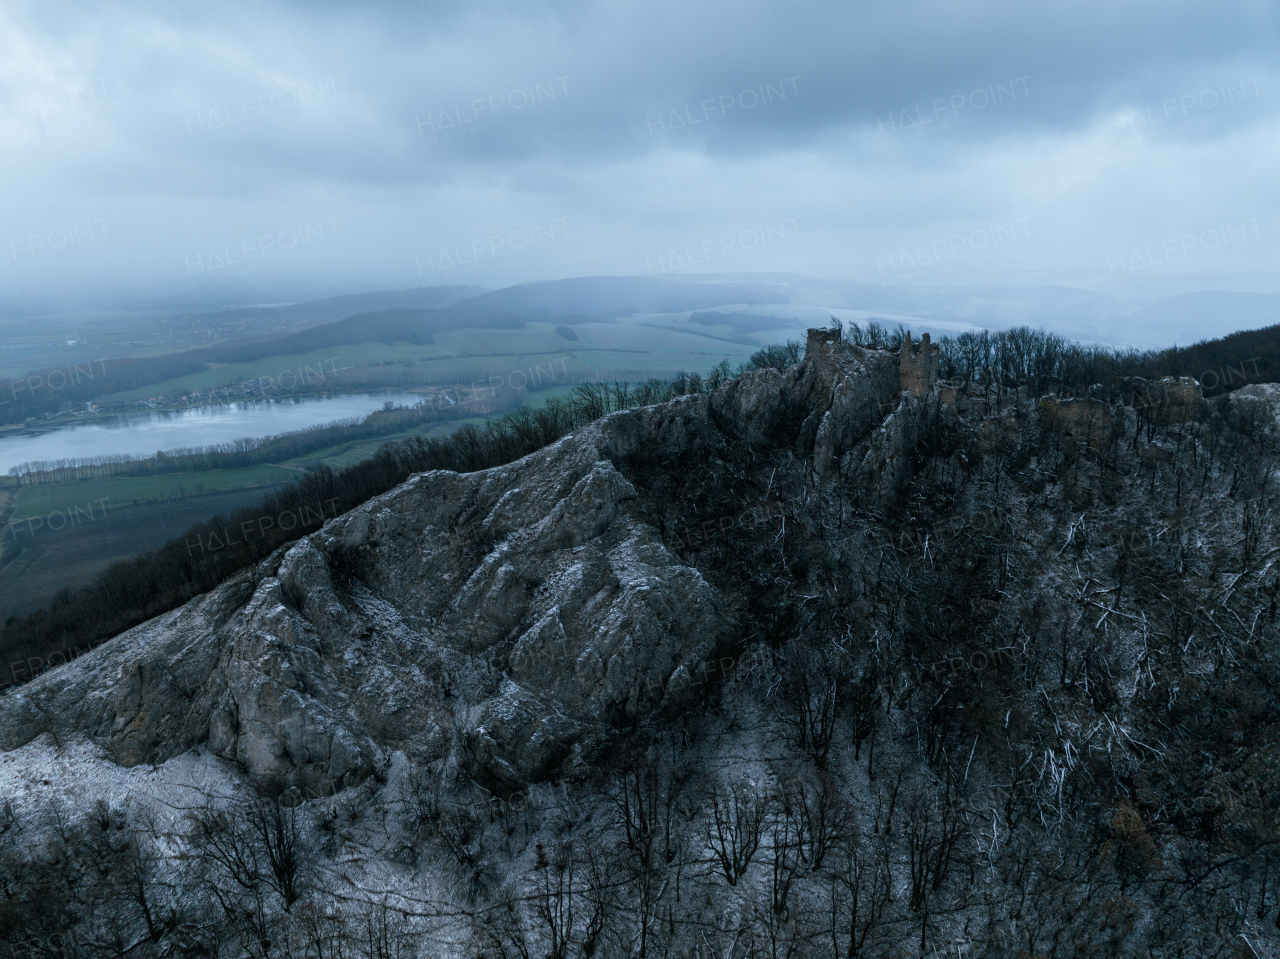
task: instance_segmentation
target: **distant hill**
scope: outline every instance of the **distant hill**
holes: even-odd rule
[[[443,309],[389,309],[356,314],[337,321],[281,336],[222,344],[192,353],[201,355],[205,362],[242,362],[278,355],[291,355],[341,345],[368,342],[428,344],[432,342],[432,334],[463,328],[484,329],[519,329],[525,326],[524,320],[506,311],[482,307],[455,306]]]
[[[352,294],[280,306],[261,306],[234,308],[210,313],[211,317],[231,319],[242,318],[269,321],[276,327],[306,326],[329,322],[358,314],[393,309],[440,309],[485,292],[481,286],[438,286],[416,288],[405,290]]]
[[[1163,342],[1195,342],[1204,340],[1207,334],[1224,329],[1261,328],[1280,322],[1280,293],[1196,292],[1156,300],[1129,313],[1109,315],[1106,319],[1120,328],[1160,330]]]
[[[692,325],[729,325],[738,336],[775,326],[776,321],[733,309],[744,304],[790,304],[800,278],[780,276],[761,283],[737,276],[715,279],[643,277],[590,277],[523,284],[493,291],[467,286],[437,287],[347,295],[280,307],[248,307],[218,314],[260,320],[264,335],[161,356],[117,359],[92,366],[97,378],[68,376],[66,368],[33,373],[31,378],[0,382],[0,423],[11,423],[76,406],[105,394],[132,390],[205,369],[209,363],[233,363],[363,342],[428,344],[435,333],[459,328],[516,329],[527,320],[550,321],[566,329],[585,323],[609,322],[632,314],[692,312]],[[1088,292],[1057,287],[1008,290],[938,291],[838,283],[824,287],[847,308],[884,310],[909,316],[958,320],[997,329],[1025,323],[1085,341],[1142,342],[1139,330],[1162,329],[1161,345],[1211,330],[1262,326],[1280,317],[1280,294],[1199,293],[1161,299],[1138,306]],[[1278,338],[1273,326],[1187,347],[1154,350],[1143,355],[1151,369],[1198,377],[1213,369],[1227,382],[1220,367],[1248,362],[1253,379],[1280,379],[1276,361]],[[45,383],[52,375],[60,380],[55,389],[28,386]],[[1208,393],[1219,389],[1211,375],[1205,385]]]
[[[1187,347],[1174,347],[1155,353],[1153,365],[1162,375],[1191,376],[1200,381],[1207,395],[1228,392],[1248,382],[1280,382],[1280,324],[1254,330],[1241,331],[1219,339],[1202,341]]]
[[[659,277],[589,277],[523,284],[481,294],[462,301],[459,305],[497,308],[516,313],[528,319],[552,318],[567,325],[606,321],[637,313],[672,313],[703,309],[728,304],[789,303],[791,290],[786,284],[738,282],[682,282]]]
[[[635,313],[682,312],[729,304],[788,303],[792,290],[784,283],[679,281],[660,277],[592,277],[520,285],[490,292],[470,286],[435,287],[350,295],[279,307],[246,307],[211,315],[228,319],[253,319],[272,331],[269,335],[222,342],[212,346],[147,358],[119,358],[103,364],[95,377],[67,375],[66,370],[39,370],[28,379],[0,382],[0,395],[13,397],[0,405],[0,423],[13,423],[78,406],[103,395],[133,390],[205,369],[208,364],[241,362],[363,342],[429,343],[434,333],[461,328],[516,329],[527,319],[553,319],[561,325],[604,322]],[[59,378],[57,388],[28,388],[28,384],[44,384],[50,375]],[[305,328],[281,332],[298,323]]]

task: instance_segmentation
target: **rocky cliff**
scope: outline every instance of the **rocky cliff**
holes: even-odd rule
[[[788,419],[803,417],[798,444],[820,475],[828,475],[875,427],[884,434],[858,465],[881,499],[899,482],[902,436],[919,416],[919,402],[898,397],[894,357],[845,349],[837,363],[747,374],[719,393],[614,414],[517,463],[475,474],[426,473],[353,511],[208,594],[0,700],[0,747],[12,749],[45,732],[86,731],[121,764],[160,763],[199,743],[240,764],[251,777],[302,786],[357,783],[396,749],[423,763],[440,757],[463,727],[486,782],[505,789],[572,770],[595,757],[613,733],[657,712],[679,711],[688,678],[740,640],[741,604],[674,553],[634,481],[639,473],[673,467],[710,473],[712,462],[774,446]],[[667,515],[667,530],[689,524],[693,517]],[[742,507],[768,506],[767,495]]]
[[[1280,391],[1260,383],[1208,402],[1193,379],[1133,383],[1125,396],[1044,395],[939,381],[928,341],[889,354],[813,330],[803,364],[743,374],[714,392],[612,414],[517,462],[477,473],[421,473],[193,601],[0,698],[0,746],[17,765],[86,740],[117,767],[161,767],[198,756],[270,794],[345,795],[373,821],[342,835],[363,848],[318,888],[451,926],[445,951],[513,955],[530,942],[629,956],[653,935],[666,951],[786,954],[916,954],[981,941],[990,955],[1231,953],[1213,945],[1228,938],[1258,951],[1275,932],[1280,796],[1276,599],[1280,552],[1275,520]],[[527,797],[538,782],[574,791],[517,824],[504,812],[460,821],[444,812],[471,797]],[[404,890],[443,871],[467,880],[424,899]],[[551,875],[560,876],[555,909],[595,903],[597,927],[553,911]],[[218,828],[169,838],[217,852]],[[572,890],[574,867],[599,877]],[[50,783],[30,772],[27,800]],[[481,840],[500,823],[500,846]]]

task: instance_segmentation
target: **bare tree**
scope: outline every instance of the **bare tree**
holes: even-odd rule
[[[653,749],[643,753],[635,752],[625,758],[619,781],[611,793],[615,826],[622,835],[627,875],[635,895],[633,902],[639,917],[638,957],[648,955],[650,932],[658,902],[666,888],[666,872],[674,866],[678,873],[683,857],[683,843],[678,833],[676,808],[678,789],[670,764],[663,759],[659,750]]]
[[[875,732],[879,715],[880,692],[874,671],[868,670],[855,682],[849,684],[846,690],[844,707],[849,711],[850,739],[854,747],[854,760],[859,761],[861,745],[869,736],[874,737]],[[872,755],[874,751],[874,738],[872,742]]]
[[[521,898],[510,883],[504,883],[498,890],[493,901],[476,912],[473,927],[472,943],[476,956],[486,959],[530,959],[530,950],[524,927]]]
[[[876,848],[859,835],[848,843],[837,867],[832,870],[829,891],[829,931],[834,955],[855,959],[863,954],[869,937],[881,922],[891,897],[892,886],[887,840],[883,837],[875,837]]]
[[[216,867],[235,887],[261,901],[263,887],[277,893],[287,913],[301,896],[307,879],[310,851],[304,841],[297,808],[285,806],[265,795],[250,801],[221,808],[211,803],[191,817],[194,827],[192,840],[197,853]]]
[[[400,959],[407,954],[411,954],[412,940],[402,915],[385,902],[367,905],[359,917],[359,932],[356,944],[364,959]]]
[[[153,944],[160,942],[166,933],[172,930],[179,922],[178,910],[157,900],[157,864],[159,858],[152,846],[139,842],[135,836],[134,844],[126,861],[123,876],[125,893],[141,915],[145,925],[147,937]]]
[[[610,795],[614,807],[616,824],[622,832],[625,845],[647,867],[655,867],[660,863],[670,863],[677,854],[679,840],[674,830],[677,789],[669,765],[662,761],[656,749],[644,754],[635,754],[626,760],[619,782]]]
[[[540,842],[537,847],[538,859],[532,897],[534,912],[546,932],[549,959],[567,959],[574,937],[576,921],[576,898],[580,891],[575,886],[575,868],[577,864],[572,843],[560,843],[548,856]]]
[[[839,793],[839,788],[828,774],[820,773],[811,777],[796,777],[782,781],[779,788],[781,815],[786,822],[801,864],[812,872],[820,871],[827,856],[844,840],[849,824],[847,805]]]
[[[418,840],[435,836],[439,831],[441,812],[441,785],[439,777],[428,768],[416,767],[407,776],[407,787],[404,799],[405,826]]]
[[[607,955],[616,954],[619,944],[617,915],[622,905],[619,887],[613,872],[615,860],[604,852],[602,843],[592,842],[582,853],[585,882],[583,897],[587,908],[581,946],[582,955],[589,958],[600,953]],[[638,955],[643,957],[649,938],[643,932]],[[641,909],[642,930],[647,931],[648,909]]]
[[[297,807],[287,807],[277,801],[263,796],[248,805],[247,812],[249,826],[260,850],[262,860],[265,865],[264,880],[283,900],[285,911],[289,911],[302,893],[306,868],[309,863],[309,852],[304,842],[298,816]]]
[[[438,840],[452,856],[462,880],[464,891],[468,901],[473,902],[487,888],[494,877],[488,875],[486,832],[486,823],[472,806],[449,802],[441,805],[438,824]]]
[[[329,912],[317,907],[313,902],[302,903],[294,912],[295,920],[298,926],[303,954],[314,959],[340,959],[350,935],[345,917],[339,913]]]
[[[843,653],[830,647],[816,649],[801,641],[795,641],[784,651],[781,667],[782,675],[779,691],[782,704],[781,716],[796,747],[805,750],[818,768],[825,768],[835,733],[837,712],[842,690],[848,680],[848,670]]]
[[[778,817],[770,830],[769,842],[765,856],[769,870],[767,882],[761,885],[753,913],[754,924],[768,948],[769,959],[789,959],[800,949],[804,935],[798,921],[797,913],[803,911],[792,909],[793,891],[799,877],[800,866],[797,840],[793,828],[793,823],[785,817]]]
[[[925,910],[928,894],[940,890],[949,872],[956,845],[961,835],[961,822],[959,812],[951,802],[944,800],[930,803],[920,796],[911,803],[906,816],[906,826],[904,831],[908,846],[911,886],[910,907],[916,911]]]
[[[748,868],[759,846],[768,810],[767,796],[752,783],[735,782],[726,787],[713,786],[710,795],[711,818],[705,825],[706,840],[715,858],[730,885],[735,887]]]

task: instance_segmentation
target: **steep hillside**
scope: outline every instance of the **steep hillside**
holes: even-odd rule
[[[473,473],[423,472],[195,599],[0,697],[0,782],[8,802],[0,827],[0,938],[30,948],[168,954],[574,956],[1224,956],[1273,954],[1280,939],[1280,712],[1275,701],[1280,540],[1275,523],[1280,387],[1258,383],[1207,401],[1193,379],[1131,382],[1076,398],[938,380],[938,348],[926,340],[889,353],[812,330],[802,364],[742,374],[713,392],[611,414],[518,461]]]

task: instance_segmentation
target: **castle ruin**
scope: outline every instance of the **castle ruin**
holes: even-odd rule
[[[932,343],[927,332],[923,334],[918,344],[913,344],[909,331],[905,337],[899,352],[900,380],[900,388],[917,396],[924,396],[931,391],[938,378],[940,358],[940,348],[938,344]]]

